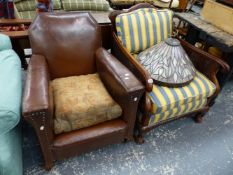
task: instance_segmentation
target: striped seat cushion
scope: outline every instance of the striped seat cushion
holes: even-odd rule
[[[126,49],[131,53],[137,53],[146,49],[166,39],[171,34],[172,30],[172,17],[173,13],[169,10],[157,10],[153,8],[142,8],[129,13],[120,14],[116,18],[116,25],[117,35]]]
[[[154,114],[150,116],[149,122],[149,126],[151,126],[168,119],[177,118],[181,115],[197,110],[203,108],[206,104],[207,100],[206,98],[202,98],[204,99],[196,100],[195,103],[192,103],[192,102],[184,104],[169,110],[168,111],[157,114]]]
[[[32,11],[36,10],[36,8],[37,0],[23,0],[25,1],[16,2],[15,5],[17,9],[19,12],[28,11]],[[53,0],[53,9],[56,10],[61,9],[61,4],[60,0]]]
[[[186,104],[191,103],[195,104],[197,100],[203,99],[209,97],[214,94],[214,93],[216,89],[215,85],[202,74],[200,72],[196,72],[197,75],[195,77],[192,82],[185,86],[181,87],[174,88],[156,85],[153,85],[153,88],[152,92],[148,93],[149,98],[150,98],[153,103],[152,113],[155,114],[168,111],[172,109],[180,106]]]
[[[67,11],[85,10],[104,11],[108,11],[110,8],[109,3],[105,0],[61,0],[63,5],[64,10]]]

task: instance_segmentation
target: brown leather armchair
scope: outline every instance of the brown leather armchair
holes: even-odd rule
[[[54,161],[102,147],[104,145],[116,143],[132,139],[138,102],[145,88],[142,85],[128,69],[124,66],[113,56],[101,47],[100,28],[97,23],[89,13],[70,13],[50,14],[44,13],[39,15],[31,25],[29,31],[29,36],[33,53],[29,64],[26,85],[24,92],[23,103],[23,113],[24,119],[30,123],[35,129],[43,154],[45,162],[45,167],[48,171],[53,165]],[[112,98],[119,104],[122,109],[122,115],[115,119],[107,121],[91,126],[59,134],[54,134],[55,103],[53,90],[50,85],[53,80],[58,78],[83,75],[92,74],[97,72],[101,80]]]
[[[212,84],[215,89],[211,95],[205,97],[205,103],[201,104],[200,107],[191,107],[191,103],[183,105],[178,103],[185,95],[176,93],[177,92],[182,90],[172,89],[166,89],[171,95],[171,99],[166,92],[159,96],[155,96],[158,91],[161,91],[157,88],[167,88],[162,86],[158,87],[153,81],[150,74],[124,46],[121,41],[117,36],[116,19],[118,15],[126,15],[130,12],[131,15],[135,9],[136,10],[143,8],[155,8],[152,5],[145,3],[134,6],[126,11],[114,11],[109,15],[112,25],[112,38],[113,36],[112,51],[113,55],[115,56],[137,76],[144,85],[146,89],[145,93],[140,101],[139,110],[136,122],[136,126],[137,132],[135,136],[136,142],[140,143],[144,143],[144,134],[146,133],[155,127],[164,123],[183,117],[189,116],[194,118],[196,122],[201,122],[205,113],[208,111],[209,107],[213,105],[215,99],[220,91],[220,87],[217,78],[217,74],[219,70],[225,72],[229,71],[229,66],[225,62],[218,58],[195,47],[183,40],[179,40],[181,44],[189,56],[194,65],[197,70],[205,79],[210,84]],[[166,107],[167,111],[153,112],[160,107],[152,98],[157,98],[160,103],[162,99],[166,99],[167,106]],[[176,99],[175,103],[179,104],[178,107],[168,102],[173,98]],[[198,98],[196,98],[192,104],[198,104]],[[190,111],[185,109],[194,109]],[[187,107],[190,105],[191,108]],[[184,109],[185,112],[181,111]],[[204,82],[198,81],[202,83]],[[197,86],[199,86],[197,82]]]

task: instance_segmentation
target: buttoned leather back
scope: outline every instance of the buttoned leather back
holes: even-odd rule
[[[94,55],[95,52],[101,45],[100,28],[97,23],[92,16],[88,13],[81,13],[76,12],[72,13],[57,13],[59,14],[41,13],[39,14],[31,25],[29,29],[29,36],[31,44],[33,54],[42,55],[46,58],[49,67],[50,73],[52,79],[57,78],[78,75],[88,74],[96,72],[96,69]]]

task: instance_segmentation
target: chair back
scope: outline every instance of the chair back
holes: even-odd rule
[[[101,39],[100,28],[98,24],[92,16],[88,13],[83,13],[76,12],[72,13],[59,13],[55,14],[45,13],[40,13],[31,25],[29,29],[29,36],[33,54],[37,54],[42,55],[45,57],[49,67],[50,73],[52,79],[57,78],[77,75],[81,75],[90,74],[96,72],[95,60],[94,56],[96,51],[101,45]]]

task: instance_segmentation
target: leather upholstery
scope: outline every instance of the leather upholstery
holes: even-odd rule
[[[132,139],[138,103],[144,91],[143,86],[128,69],[101,47],[100,29],[96,21],[91,17],[89,13],[75,13],[53,14],[44,13],[39,14],[29,29],[29,33],[33,54],[29,66],[27,81],[24,93],[23,104],[23,114],[25,119],[32,124],[37,134],[45,160],[45,168],[50,169],[53,165],[53,161],[101,147],[108,144],[117,143],[127,139]],[[123,113],[120,118],[101,123],[93,126],[57,135],[53,134],[54,104],[54,95],[50,85],[51,81],[56,78],[84,75],[94,73],[98,73],[107,90],[115,101],[121,106]]]
[[[63,16],[62,13],[54,14],[40,14],[31,25],[29,31],[29,36],[33,54],[38,54],[43,55],[46,59],[49,67],[51,79],[77,75],[96,73],[94,56],[95,50],[101,46],[100,29],[93,17],[88,14],[90,13],[75,13],[67,13]],[[47,27],[52,26],[54,27]]]

